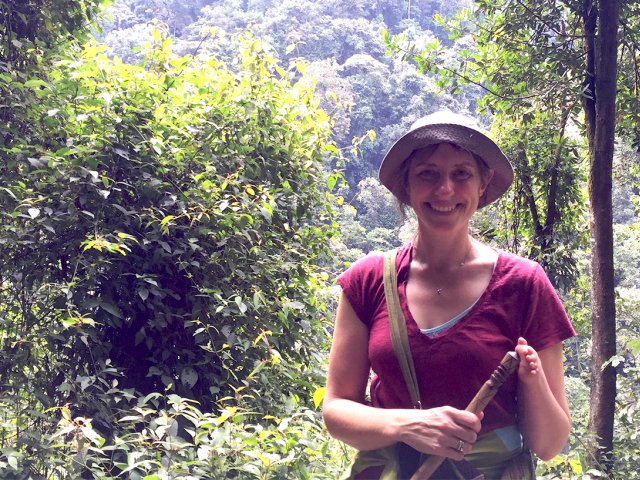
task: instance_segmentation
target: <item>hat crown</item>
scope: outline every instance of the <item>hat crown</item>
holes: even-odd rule
[[[481,132],[482,131],[476,122],[472,118],[448,111],[439,111],[423,117],[415,121],[409,130],[412,131],[427,125],[448,124],[464,126]]]

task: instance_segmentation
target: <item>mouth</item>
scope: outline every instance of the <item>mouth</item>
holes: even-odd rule
[[[448,213],[452,211],[457,208],[457,205],[445,206],[440,206],[429,203],[429,206],[434,210],[438,212],[444,213]]]

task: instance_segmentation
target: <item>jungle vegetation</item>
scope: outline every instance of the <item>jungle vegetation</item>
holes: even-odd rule
[[[152,480],[170,478],[337,478],[354,452],[326,434],[320,410],[336,293],[335,277],[351,262],[369,252],[393,248],[412,236],[413,222],[398,215],[393,200],[377,180],[376,170],[386,150],[417,118],[441,108],[472,114],[495,136],[515,165],[516,180],[508,195],[474,219],[474,233],[487,243],[540,261],[560,294],[579,336],[565,343],[567,391],[574,421],[570,444],[554,461],[537,463],[538,478],[640,477],[638,384],[640,257],[640,229],[636,207],[638,187],[636,4],[577,2],[468,1],[201,0],[185,3],[171,0],[7,0],[0,4],[0,133],[0,478],[127,478]]]

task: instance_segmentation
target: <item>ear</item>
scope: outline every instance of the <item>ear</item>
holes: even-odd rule
[[[482,196],[483,195],[491,180],[494,174],[494,170],[489,169],[486,175],[482,178],[482,183],[480,189],[480,196]]]

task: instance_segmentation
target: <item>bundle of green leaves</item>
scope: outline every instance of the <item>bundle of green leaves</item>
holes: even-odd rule
[[[320,364],[327,339],[322,324],[327,315],[322,293],[327,276],[316,266],[331,255],[327,242],[335,233],[327,181],[332,187],[338,177],[325,171],[325,159],[340,154],[330,140],[330,117],[316,109],[311,86],[294,82],[295,65],[285,72],[269,54],[269,48],[249,38],[242,40],[242,52],[233,68],[211,58],[174,57],[170,39],[154,31],[155,41],[145,46],[145,63],[135,67],[107,58],[103,46],[87,45],[71,58],[40,58],[38,67],[25,73],[6,69],[0,76],[0,91],[7,105],[2,112],[0,155],[0,312],[1,330],[0,383],[6,385],[8,398],[30,398],[47,408],[68,402],[75,413],[94,417],[95,428],[110,429],[112,411],[90,393],[92,384],[105,381],[100,372],[120,373],[119,386],[146,394],[168,391],[199,402],[203,411],[212,411],[216,401],[242,392],[255,409],[276,412],[288,398],[309,399],[322,379]]]

